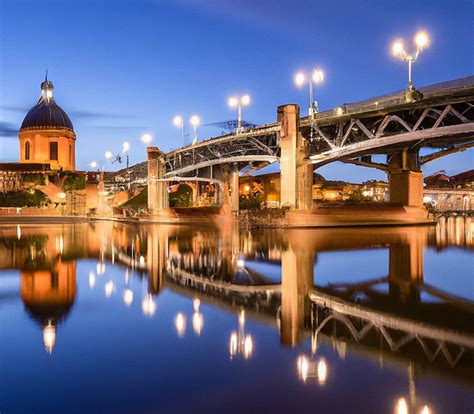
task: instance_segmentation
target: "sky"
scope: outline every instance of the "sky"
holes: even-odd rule
[[[407,75],[406,65],[390,56],[390,43],[401,37],[411,46],[414,34],[421,29],[429,32],[431,43],[414,65],[414,85],[421,86],[472,75],[474,71],[474,27],[472,23],[474,4],[472,0],[190,0],[56,0],[52,1],[0,0],[0,162],[18,160],[18,129],[27,112],[37,101],[46,68],[54,85],[54,99],[67,112],[73,123],[76,134],[76,166],[84,170],[92,160],[108,170],[124,167],[106,160],[104,151],[120,152],[124,141],[130,142],[130,164],[146,159],[146,148],[139,138],[145,131],[153,135],[153,144],[165,151],[182,146],[181,132],[172,125],[173,116],[180,114],[187,120],[194,114],[199,115],[203,125],[236,118],[235,111],[227,106],[230,95],[251,94],[251,104],[244,109],[243,119],[257,124],[275,122],[277,105],[296,102],[306,112],[307,92],[294,87],[294,73],[301,69],[324,68],[325,80],[314,92],[321,110],[404,89]],[[382,171],[335,163],[317,170],[327,178],[355,181],[386,177]],[[473,168],[474,152],[467,152],[446,157],[426,165],[425,175],[443,169],[450,175]],[[211,126],[201,126],[198,131],[200,139],[221,135],[222,129]]]

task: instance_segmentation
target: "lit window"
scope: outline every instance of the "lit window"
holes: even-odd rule
[[[27,141],[25,144],[25,160],[29,160],[30,158],[30,143]]]
[[[58,160],[58,142],[50,142],[50,160]]]

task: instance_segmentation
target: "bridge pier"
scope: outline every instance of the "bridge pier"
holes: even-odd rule
[[[148,171],[148,210],[151,215],[161,214],[169,209],[167,182],[157,181],[164,178],[165,170],[165,154],[156,147],[147,147]]]
[[[388,165],[389,191],[390,195],[390,202],[397,203],[404,206],[417,207],[423,207],[423,176],[418,163],[418,151],[414,152],[409,151],[405,147],[403,150],[391,156]]]
[[[281,264],[282,271],[281,288],[281,330],[280,335],[282,344],[287,345],[294,346],[300,341],[300,332],[304,327],[305,321],[310,313],[310,305],[308,293],[313,284],[314,253],[307,249],[296,248],[290,245],[287,250],[282,253]]]
[[[231,209],[233,213],[238,215],[239,211],[239,172],[238,165],[236,162],[233,166],[232,174],[231,195]]]
[[[426,234],[420,232],[415,228],[409,228],[407,232],[406,240],[401,243],[393,244],[389,245],[389,291],[391,296],[403,301],[420,302],[420,293],[416,288],[416,284],[423,282],[424,278],[423,259]]]
[[[280,136],[280,144],[281,152],[280,163],[281,179],[280,202],[281,206],[299,210],[309,210],[312,206],[313,167],[305,161],[309,155],[309,147],[308,143],[301,135],[299,126],[300,118],[300,110],[298,105],[293,104],[278,106],[277,119],[281,125]]]
[[[147,232],[147,242],[146,263],[148,274],[148,292],[154,294],[159,293],[163,284],[166,272],[167,264],[168,240],[168,228],[164,226],[160,226],[160,228],[154,228]]]

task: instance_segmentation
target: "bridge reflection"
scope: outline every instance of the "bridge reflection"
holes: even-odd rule
[[[343,359],[348,352],[364,352],[374,357],[427,366],[440,372],[471,378],[474,343],[473,328],[470,323],[474,310],[471,300],[458,297],[427,281],[424,272],[424,252],[428,249],[438,250],[446,248],[474,249],[473,228],[469,218],[451,218],[435,227],[410,227],[366,229],[276,230],[253,233],[232,227],[216,228],[197,228],[157,225],[144,226],[105,222],[40,227],[33,225],[0,227],[0,269],[19,269],[21,273],[19,294],[27,311],[41,326],[46,350],[52,353],[58,327],[73,309],[76,298],[76,266],[78,260],[93,259],[97,261],[96,272],[89,273],[89,286],[94,287],[96,275],[107,273],[107,267],[111,264],[122,267],[129,273],[148,280],[148,292],[142,299],[142,314],[151,317],[156,313],[158,296],[165,288],[193,300],[194,310],[190,325],[197,336],[205,334],[201,303],[205,302],[230,311],[236,315],[239,328],[229,333],[229,357],[251,358],[255,344],[251,332],[244,329],[246,320],[255,319],[278,328],[282,345],[294,346],[306,338],[311,338],[311,355],[298,358],[297,371],[303,382],[315,378],[319,384],[324,384],[331,372],[328,362],[316,353],[321,342],[332,344]],[[325,285],[318,283],[318,255],[325,252],[374,249],[388,249],[388,274],[344,284],[336,279]],[[276,281],[250,263],[281,264],[281,279]],[[177,313],[174,322],[178,336],[183,336],[187,326],[186,315]],[[138,293],[129,288],[123,291],[123,302],[129,307]],[[116,287],[111,279],[105,287],[105,295],[112,295]]]

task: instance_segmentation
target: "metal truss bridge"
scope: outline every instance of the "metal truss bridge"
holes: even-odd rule
[[[299,134],[308,143],[309,151],[305,161],[317,167],[336,161],[387,170],[387,164],[372,162],[371,155],[383,154],[387,156],[387,163],[393,153],[399,152],[404,148],[414,152],[422,148],[427,148],[433,150],[429,154],[420,156],[418,161],[421,165],[443,156],[468,149],[474,145],[474,76],[441,83],[421,88],[422,99],[412,102],[407,102],[404,91],[352,104],[345,104],[335,109],[318,113],[311,117],[299,118]],[[280,133],[282,126],[279,122],[255,127],[245,128],[243,132],[234,133],[206,140],[165,154],[165,177],[176,177],[188,175],[195,175],[198,170],[221,164],[246,164],[279,162],[281,154],[280,145]]]

